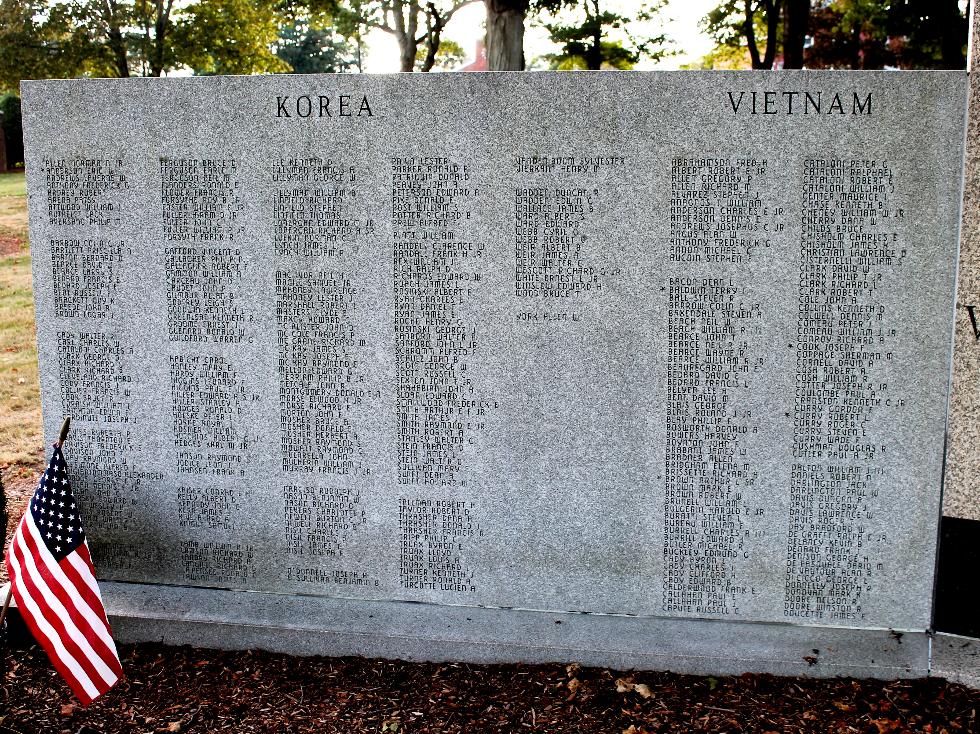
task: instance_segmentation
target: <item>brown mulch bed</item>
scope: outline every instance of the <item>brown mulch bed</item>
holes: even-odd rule
[[[413,663],[355,658],[299,658],[261,652],[224,652],[146,644],[120,647],[127,678],[89,709],[78,706],[37,647],[1,652],[0,734],[38,732],[317,732],[449,733],[522,732],[649,734],[656,732],[867,732],[872,734],[917,732],[946,733],[980,731],[980,693],[940,680],[888,681],[784,678],[762,675],[711,678],[652,672],[630,673],[562,665],[481,665]]]

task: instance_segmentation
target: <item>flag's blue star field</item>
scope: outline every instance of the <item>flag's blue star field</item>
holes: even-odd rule
[[[58,562],[81,545],[84,541],[85,537],[77,507],[68,478],[67,467],[60,448],[54,451],[49,464],[41,479],[31,501],[31,512],[35,523],[47,547]]]

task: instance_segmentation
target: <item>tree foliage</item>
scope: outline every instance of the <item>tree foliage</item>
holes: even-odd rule
[[[906,68],[937,68],[958,69],[965,68],[969,31],[969,6],[962,12],[958,0],[899,0],[892,3],[889,19],[889,34],[902,42],[892,45],[897,65]]]
[[[745,49],[751,58],[753,68],[785,67],[876,69],[881,68],[964,68],[968,35],[968,11],[964,12],[958,0],[724,0],[707,15],[702,25],[718,44],[718,48]]]
[[[90,76],[159,76],[174,70],[189,68],[199,73],[249,73],[279,71],[288,68],[271,50],[278,37],[278,12],[273,0],[198,0],[186,6],[171,0],[0,0],[0,87],[14,90],[21,79]]]
[[[781,34],[780,15],[782,8],[782,0],[726,0],[709,12],[703,23],[706,32],[713,37],[720,46],[747,48],[753,69],[772,69],[775,62]]]
[[[813,68],[861,68],[868,69],[888,67],[907,68],[965,68],[968,33],[968,13],[961,11],[958,0],[894,0],[890,3],[879,0],[836,0],[823,7],[814,10],[811,24],[813,44],[807,51],[807,65]]]
[[[77,76],[89,70],[90,64],[82,48],[84,40],[74,33],[75,26],[68,5],[49,6],[42,0],[0,0],[0,90],[17,91],[20,80],[26,78],[53,78]]]
[[[539,0],[536,7],[551,16],[543,24],[550,34],[552,41],[561,46],[561,52],[547,57],[553,68],[562,70],[611,68],[618,69],[631,69],[643,56],[658,60],[668,53],[666,35],[661,33],[639,38],[628,31],[632,23],[653,21],[666,4],[665,0],[654,0],[640,5],[634,16],[626,16],[604,7],[604,0]],[[622,38],[607,38],[610,31],[619,32]]]
[[[329,3],[340,27],[350,29],[377,29],[394,36],[399,48],[399,70],[404,72],[416,70],[425,72],[431,70],[435,65],[445,27],[458,10],[477,0],[361,0],[313,0],[317,2]]]
[[[319,23],[309,17],[294,17],[285,18],[280,28],[276,54],[295,73],[325,73],[346,72],[358,69],[356,51],[348,40],[343,37],[333,26]]]
[[[450,39],[443,38],[440,43],[439,48],[435,56],[434,63],[430,70],[445,71],[450,71],[459,67],[466,58],[467,55],[465,49],[457,42]],[[416,62],[416,70],[422,70],[421,66],[426,62],[426,49],[419,48],[417,53]]]
[[[176,44],[183,62],[199,74],[246,74],[290,71],[289,65],[271,51],[279,39],[279,22],[270,0],[200,0],[185,8],[175,34]]]

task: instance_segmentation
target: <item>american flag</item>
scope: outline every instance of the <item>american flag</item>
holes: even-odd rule
[[[56,445],[49,464],[12,539],[5,558],[13,594],[21,616],[56,668],[77,697],[86,705],[111,688],[123,673],[103,606],[81,520],[68,477],[67,467],[60,446]]]

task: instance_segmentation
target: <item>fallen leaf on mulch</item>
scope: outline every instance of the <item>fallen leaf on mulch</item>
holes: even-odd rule
[[[618,678],[615,680],[616,692],[621,693],[636,692],[644,698],[649,698],[654,695],[648,684],[636,684],[631,677],[628,678]]]
[[[649,686],[645,684],[635,684],[633,687],[634,691],[641,695],[644,698],[651,698],[653,694]]]
[[[897,730],[901,727],[901,722],[891,719],[879,718],[881,719],[872,719],[870,723],[877,727],[878,734],[885,734]]]

